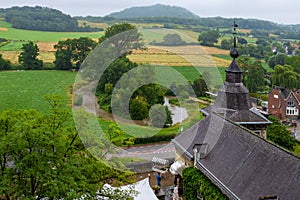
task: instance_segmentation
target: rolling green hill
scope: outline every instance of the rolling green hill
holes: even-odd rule
[[[199,18],[198,16],[194,14],[190,11],[184,8],[176,6],[172,6],[159,4],[156,4],[156,5],[140,7],[136,7],[128,8],[122,11],[110,14],[108,17],[120,18],[124,19],[125,18],[130,18],[149,17],[173,17],[182,18],[195,19]]]
[[[52,42],[56,42],[64,39],[71,38],[88,37],[95,38],[99,38],[104,35],[102,34],[105,32],[54,32],[42,31],[26,30],[13,28],[11,24],[2,20],[0,20],[0,38],[5,38],[9,40],[14,40],[31,41]]]

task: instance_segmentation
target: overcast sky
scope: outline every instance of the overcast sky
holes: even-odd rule
[[[96,16],[104,16],[113,12],[121,11],[121,10],[135,6],[144,6],[153,5],[158,3],[163,4],[180,6],[186,8],[201,17],[212,17],[219,16],[229,18],[237,17],[262,19],[272,21],[277,23],[292,24],[300,24],[300,0],[286,0],[282,1],[276,0],[159,0],[161,1],[153,0],[0,0],[0,7],[5,8],[15,6],[25,6],[23,5],[32,6],[39,5],[58,9],[73,16],[79,16],[77,15],[85,16],[89,15]]]

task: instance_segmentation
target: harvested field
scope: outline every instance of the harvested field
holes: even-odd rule
[[[18,62],[18,57],[21,52],[19,51],[0,51],[0,54],[2,54],[3,58],[8,60],[13,64],[17,64]],[[38,59],[44,60],[42,61],[45,62],[52,63],[55,59],[55,57],[54,52],[40,52],[40,56],[39,54]]]
[[[55,46],[56,42],[38,42],[37,45],[41,53],[42,52],[52,52],[56,51],[54,48],[54,44]]]
[[[200,46],[206,51],[206,53],[211,55],[214,54],[220,54],[229,55],[229,51],[227,50],[219,49],[215,47]]]
[[[18,57],[20,53],[20,51],[0,51],[0,54],[2,54],[3,58],[10,61],[10,62],[14,64],[17,63],[18,63]]]
[[[247,29],[238,29],[238,32],[242,33],[246,33],[246,34],[251,32],[251,30]]]
[[[55,61],[55,56],[54,52],[40,52],[39,57],[38,55],[38,59],[44,60],[42,61],[45,63],[53,63],[54,59]]]
[[[160,65],[171,66],[191,66],[220,67],[228,66],[230,63],[230,61],[221,58],[213,57],[209,54],[224,54],[228,54],[228,51],[210,47],[203,47],[195,45],[189,45],[185,46],[148,46],[148,50],[141,50],[135,51],[127,57],[131,60],[138,63],[147,63]]]
[[[0,27],[0,31],[3,32],[7,32],[9,30],[6,28]]]

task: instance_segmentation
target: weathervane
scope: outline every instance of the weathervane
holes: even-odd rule
[[[236,34],[237,36],[237,30],[236,30],[238,26],[234,20],[233,29],[234,41],[234,45],[230,52],[230,56],[235,59],[239,57],[239,54],[237,48],[237,39]]]
[[[238,47],[236,45],[236,40],[237,30],[236,30],[238,26],[235,21],[234,19],[233,29],[234,41],[234,48]]]

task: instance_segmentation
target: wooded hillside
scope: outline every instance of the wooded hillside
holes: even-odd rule
[[[66,32],[89,31],[95,31],[99,29],[97,29],[86,26],[87,27],[78,27],[78,23],[76,19],[73,18],[69,15],[67,15],[58,10],[53,9],[44,7],[37,6],[35,7],[30,7],[26,6],[24,7],[14,7],[7,9],[2,9],[2,14],[7,22],[11,23],[13,28],[23,29],[30,30],[47,31]]]

